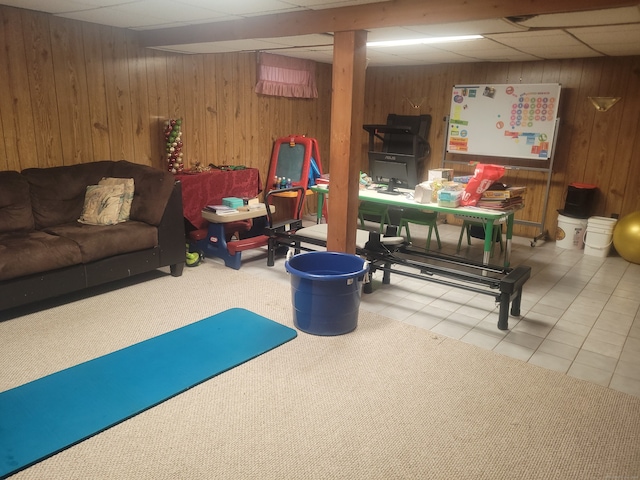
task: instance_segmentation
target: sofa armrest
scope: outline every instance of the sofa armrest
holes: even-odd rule
[[[160,266],[171,266],[171,272],[173,276],[181,276],[185,262],[186,246],[182,199],[182,190],[180,181],[176,181],[172,192],[158,227],[158,238],[160,250]]]

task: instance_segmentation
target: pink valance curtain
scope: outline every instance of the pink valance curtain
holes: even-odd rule
[[[315,79],[316,66],[314,61],[264,53],[259,53],[258,58],[258,81],[255,88],[256,93],[267,95],[300,98],[317,98],[318,94]]]

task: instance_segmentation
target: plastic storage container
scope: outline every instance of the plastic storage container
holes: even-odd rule
[[[597,190],[597,186],[589,184],[577,183],[573,183],[568,186],[568,189],[564,208],[560,213],[565,216],[580,218],[587,218],[591,215],[592,207],[595,196]]]
[[[586,229],[584,233],[584,251],[585,255],[600,257],[607,257],[613,242],[613,233],[617,220],[613,218],[593,216],[588,219]]]
[[[578,250],[582,249],[584,245],[583,240],[584,235],[587,225],[587,219],[575,218],[563,215],[558,215],[558,224],[556,232],[556,246],[567,249],[573,249]]]
[[[456,208],[460,206],[461,198],[464,190],[439,190],[437,194],[439,206]]]
[[[363,282],[369,267],[363,259],[355,255],[336,252],[309,252],[293,256],[285,262],[285,268],[291,276],[292,298],[295,327],[304,332],[316,335],[341,335],[356,329]]]

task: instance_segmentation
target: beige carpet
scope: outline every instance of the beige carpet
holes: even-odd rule
[[[573,479],[640,478],[640,398],[600,387],[361,310],[357,331],[338,337],[318,337],[299,332],[298,338],[16,475],[15,479],[513,479]],[[0,322],[0,391],[198,320],[231,307],[243,307],[292,327],[291,299],[288,285],[256,278],[209,261],[177,279],[166,275],[80,300]]]

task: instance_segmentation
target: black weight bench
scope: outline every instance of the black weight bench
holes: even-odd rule
[[[356,241],[356,253],[369,261],[369,277],[364,286],[364,293],[372,293],[371,277],[376,270],[383,271],[383,283],[388,285],[392,273],[459,288],[478,293],[494,296],[499,306],[498,329],[507,331],[509,314],[516,316],[520,315],[521,300],[523,285],[530,278],[531,268],[527,266],[508,268],[474,262],[460,257],[414,249],[404,241],[403,237],[391,236],[382,236],[378,233],[358,229]],[[268,266],[273,266],[276,254],[282,249],[287,250],[292,247],[296,252],[314,250],[303,244],[326,247],[327,224],[320,224],[309,227],[303,227],[300,221],[292,220],[267,228],[265,233],[269,237],[268,248]]]

